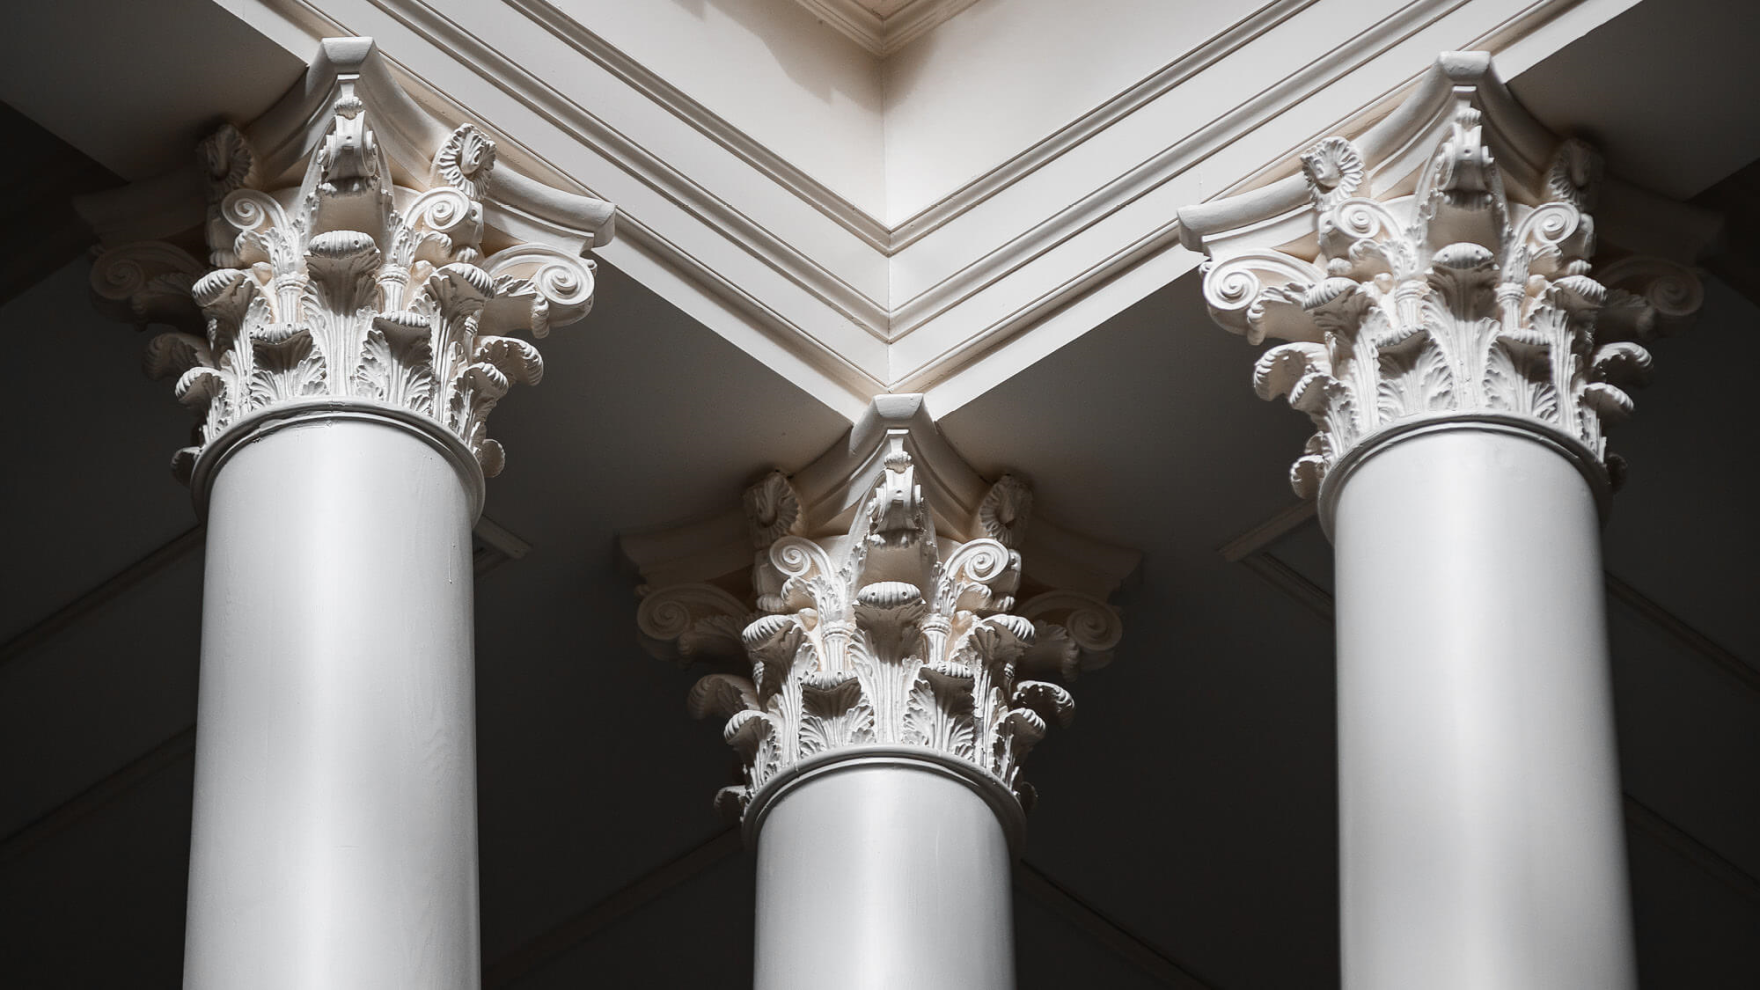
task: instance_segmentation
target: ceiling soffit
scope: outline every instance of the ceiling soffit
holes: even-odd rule
[[[1180,246],[1176,209],[1255,187],[1287,173],[1297,152],[1325,134],[1352,131],[1395,106],[1445,49],[1483,49],[1518,72],[1630,5],[1633,0],[1383,0],[1345,16],[1328,0],[1270,0],[1088,112],[910,216],[889,225],[637,61],[551,0],[506,0],[505,6],[431,0],[231,0],[245,22],[295,26],[313,39],[346,34],[374,36],[402,85],[443,118],[476,120],[494,135],[503,159],[537,180],[618,203],[618,240],[598,253],[853,422],[882,391],[925,391],[936,414],[945,415],[1198,265],[1199,256]]]

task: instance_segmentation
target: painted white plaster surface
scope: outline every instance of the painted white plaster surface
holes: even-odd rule
[[[1593,146],[1554,134],[1511,97],[1483,52],[1448,52],[1405,102],[1363,134],[1325,137],[1300,156],[1300,173],[1250,193],[1181,209],[1182,239],[1210,256],[1202,288],[1213,317],[1254,344],[1281,339],[1256,362],[1252,384],[1261,398],[1287,397],[1317,428],[1290,473],[1297,495],[1315,498],[1335,543],[1342,976],[1345,990],[1490,987],[1627,988],[1636,986],[1609,676],[1599,518],[1624,462],[1605,453],[1604,429],[1627,418],[1652,361],[1644,344],[1688,326],[1703,296],[1691,269],[1644,253],[1593,266],[1599,233],[1645,253],[1706,229],[1694,210],[1677,204],[1639,229],[1629,221],[1636,192],[1608,178]]]
[[[1509,433],[1457,430],[1398,441],[1369,457],[1342,488],[1336,530],[1342,956],[1345,990],[1532,988],[1631,990],[1635,985],[1595,499],[1576,467],[1549,445]]]
[[[829,405],[855,416],[877,392],[934,390],[958,378],[957,394],[976,395],[1002,381],[993,373],[1027,366],[1086,329],[1071,306],[1097,293],[1124,305],[1148,291],[1140,272],[1173,270],[1177,208],[1288,175],[1294,155],[1328,133],[1353,134],[1388,108],[1444,49],[1502,50],[1519,43],[1528,66],[1624,10],[1633,0],[1266,0],[1237,5],[1101,0],[1080,9],[1043,0],[980,0],[882,62],[795,3],[752,0],[657,0],[633,5],[597,0],[225,0],[275,40],[293,23],[313,35],[371,35],[395,62],[415,97],[445,118],[480,121],[513,165],[549,183],[619,203],[621,240],[606,256]]]
[[[945,775],[910,766],[859,766],[803,783],[778,799],[759,836],[754,985],[758,990],[808,990],[831,987],[871,990],[904,987],[926,990],[1011,990],[1014,986],[1010,858],[1005,834],[994,811],[968,785]]]
[[[294,425],[245,444],[214,478],[208,534],[185,976],[188,990],[422,987],[475,990],[479,977],[470,490],[455,462],[423,437],[394,423],[356,420]]]
[[[984,0],[885,61],[887,220],[899,223],[1138,81],[1262,5],[1178,0],[1098,0],[1074,4],[1061,0]]]
[[[556,0],[555,8],[589,28],[746,133],[799,166],[867,212],[877,216],[884,211],[881,84],[874,57],[796,4],[765,0]]]

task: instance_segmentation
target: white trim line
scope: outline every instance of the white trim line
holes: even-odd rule
[[[823,23],[847,37],[875,56],[886,57],[973,4],[977,0],[906,0],[892,13],[882,16],[857,0],[795,0]]]
[[[880,221],[650,70],[555,6],[551,0],[502,0],[549,33],[775,182],[880,252],[891,255],[893,231]],[[420,0],[401,0],[411,4]]]
[[[772,269],[883,342],[890,315],[882,302],[876,301],[650,151],[500,53],[421,0],[367,0],[441,51],[453,55],[460,63],[582,144],[608,159],[687,212],[700,217]],[[421,82],[427,94],[463,107],[402,66],[411,78]]]
[[[886,347],[886,366],[863,370],[820,339],[828,325],[803,326],[801,313],[787,318],[649,227],[629,224],[645,253],[677,264],[685,277],[754,324],[758,333],[859,400],[888,389],[921,389],[962,374],[1078,297],[1172,246],[1179,232],[1170,211],[1164,222],[1140,227],[1132,241],[1020,300],[1016,286],[1025,268],[1138,201],[1285,111],[1467,5],[1468,0],[1414,0],[1056,213],[904,300],[875,300],[749,215],[706,188],[421,0],[367,0],[375,7],[580,144],[599,155],[827,308],[825,320],[851,323]],[[1243,19],[1057,132],[904,222],[890,229],[559,11],[550,0],[503,0],[540,27],[877,252],[876,264],[1044,167],[1302,11],[1316,0],[1265,0]],[[1008,311],[902,369],[894,345],[968,301],[994,291],[1009,292]],[[1589,0],[1535,0],[1465,47],[1504,47]],[[317,11],[309,0],[258,0],[296,23],[348,30]],[[1420,73],[1316,133],[1337,133],[1384,110]],[[1219,193],[1224,196],[1291,170],[1291,154],[1281,154]],[[400,65],[400,73],[423,89],[428,97],[467,110],[467,115],[490,124]],[[508,150],[543,160],[510,141]]]
[[[1039,257],[1177,177],[1229,143],[1466,5],[1471,0],[1416,0],[1378,24],[1376,30],[1361,33],[1218,117],[1183,141],[1173,145],[893,309],[890,341],[897,341],[1016,272]],[[909,369],[889,371],[890,387],[920,390],[954,375],[1060,305],[1115,276],[1180,239],[1177,221],[1170,216],[1168,222],[1096,264],[1037,295],[1033,300]],[[1220,191],[1215,200],[1263,183],[1265,177],[1292,169],[1296,153],[1322,136],[1346,132],[1352,123],[1379,114],[1391,101],[1402,97],[1431,71],[1428,62],[1423,69],[1389,89],[1366,106],[1317,131],[1266,166]],[[1584,0],[1539,0],[1463,47],[1472,50],[1509,41],[1576,6]],[[1406,28],[1390,39],[1383,30],[1391,25]],[[1408,17],[1417,11],[1431,15],[1413,24]],[[1338,60],[1341,52],[1351,59],[1347,64]]]
[[[1248,16],[1216,34],[1180,57],[1043,139],[890,228],[890,252],[900,251],[1104,131],[1306,8],[1319,0],[1269,0]]]

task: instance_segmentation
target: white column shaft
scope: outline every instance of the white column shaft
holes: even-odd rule
[[[1371,455],[1341,484],[1334,528],[1336,550],[1343,967],[1345,990],[1630,990],[1635,982],[1608,664],[1597,510],[1589,486],[1570,460],[1534,438],[1467,428],[1404,438]]]
[[[353,419],[288,426],[241,445],[218,470],[210,493],[185,985],[190,990],[385,990],[389,988],[476,988],[480,982],[475,795],[471,511],[466,484],[448,458],[408,428]]]
[[[1013,990],[1011,857],[1003,828],[991,806],[967,785],[940,773],[901,766],[866,766],[841,769],[801,783],[779,797],[762,822],[758,842],[755,990],[897,990]]]

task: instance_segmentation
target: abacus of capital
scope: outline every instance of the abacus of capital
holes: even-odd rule
[[[826,987],[1012,988],[1011,864],[1034,793],[1020,775],[1021,763],[1051,723],[1068,723],[1074,700],[1057,682],[1108,663],[1122,626],[1104,599],[1136,565],[1137,555],[1030,519],[1031,490],[1012,475],[987,484],[941,437],[916,394],[879,397],[847,440],[792,477],[775,471],[746,491],[743,514],[623,541],[647,582],[637,619],[644,641],[656,656],[725,665],[739,671],[708,673],[689,693],[692,714],[725,718],[724,738],[741,756],[744,780],[719,792],[715,803],[742,826],[759,859],[755,987],[766,990]],[[748,567],[749,594],[730,593],[728,576]]]
[[[417,106],[392,78],[369,38],[328,39],[303,82],[249,127],[224,127],[200,148],[208,205],[185,210],[177,177],[91,198],[83,207],[106,238],[93,272],[94,290],[124,318],[188,326],[152,340],[148,372],[176,378],[175,395],[198,414],[196,441],[173,460],[208,526],[185,987],[471,988],[479,985],[471,528],[483,504],[483,479],[501,470],[502,448],[485,434],[485,418],[513,382],[537,383],[543,362],[518,330],[537,336],[584,316],[593,298],[593,264],[581,255],[612,236],[612,207],[496,168],[494,145],[469,123],[452,128]],[[205,263],[175,244],[205,240]]]
[[[1604,990],[1635,987],[1605,631],[1598,524],[1622,465],[1604,450],[1603,429],[1632,411],[1627,390],[1651,365],[1644,341],[1680,329],[1700,305],[1698,280],[1679,261],[1645,257],[1646,230],[1623,220],[1642,193],[1604,178],[1594,149],[1548,132],[1512,99],[1483,53],[1447,53],[1408,102],[1357,139],[1327,138],[1301,157],[1301,174],[1255,192],[1180,211],[1183,239],[1209,255],[1203,293],[1216,320],[1254,343],[1280,338],[1254,368],[1254,388],[1309,414],[1317,431],[1290,474],[1297,494],[1315,499],[1336,555],[1343,986],[1350,990],[1509,988]],[[1599,193],[1607,205],[1602,231],[1634,255],[1599,246],[1593,210]]]

